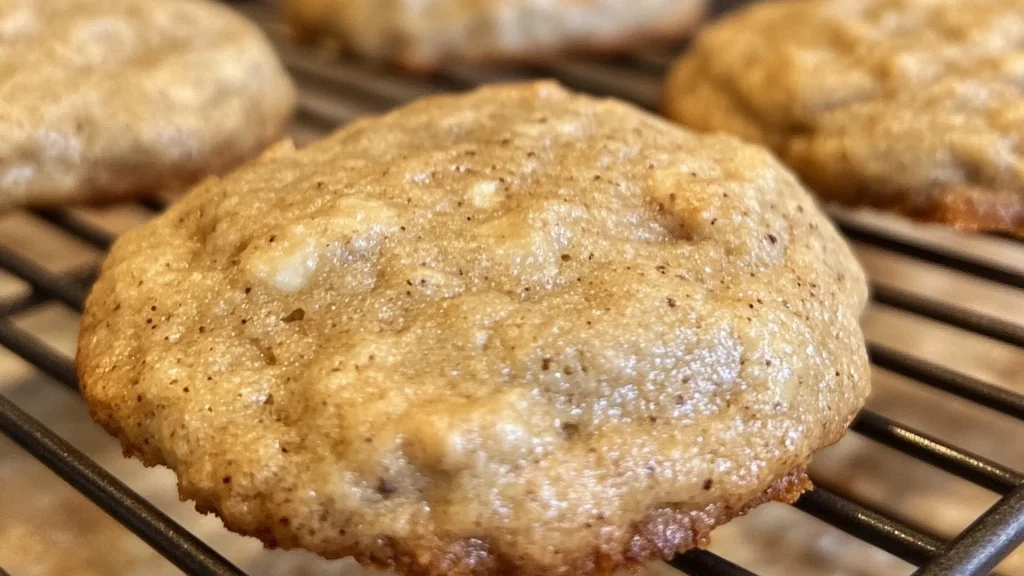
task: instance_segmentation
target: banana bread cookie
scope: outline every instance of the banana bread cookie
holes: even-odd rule
[[[705,29],[669,74],[664,103],[667,115],[695,129],[728,131],[750,140],[768,144],[825,199],[892,209],[921,220],[942,222],[966,229],[991,229],[1024,235],[1024,162],[1019,145],[1024,129],[1024,0],[790,0],[753,5]]]
[[[328,38],[346,50],[377,59],[392,60],[409,69],[428,71],[449,60],[476,61],[502,60],[533,61],[569,50],[606,52],[627,51],[659,41],[665,42],[682,37],[694,27],[703,14],[706,0],[435,0],[383,3],[376,0],[285,0],[284,20],[299,37]]]
[[[224,170],[257,153],[282,133],[293,106],[295,90],[259,29],[221,4],[199,0],[0,0],[0,211],[15,205],[110,199],[189,183],[208,173]]]
[[[813,451],[839,440],[868,393],[868,364],[858,319],[867,298],[865,277],[847,246],[798,181],[765,150],[724,136],[696,135],[624,103],[572,94],[552,82],[487,87],[468,94],[427,98],[380,117],[363,119],[300,151],[283,144],[223,179],[208,179],[156,220],[118,239],[87,302],[80,335],[77,369],[93,417],[121,441],[126,453],[177,472],[181,496],[221,516],[228,527],[277,547],[299,547],[413,575],[602,575],[704,543],[711,528],[766,500],[792,500],[809,485],[803,472]]]

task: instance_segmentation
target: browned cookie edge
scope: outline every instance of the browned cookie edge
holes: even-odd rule
[[[415,538],[405,541],[394,538],[378,539],[375,546],[341,546],[328,534],[311,550],[331,560],[350,556],[365,566],[383,570],[393,570],[405,576],[549,576],[554,574],[580,576],[609,576],[622,569],[635,571],[652,560],[670,560],[675,554],[707,545],[713,529],[767,502],[793,503],[804,492],[812,488],[804,462],[776,478],[767,488],[737,504],[721,501],[698,508],[680,509],[669,507],[649,510],[643,519],[629,529],[624,548],[613,553],[596,548],[588,554],[565,554],[564,563],[556,566],[537,563],[525,558],[489,553],[486,542],[469,537],[448,540]],[[185,489],[179,484],[179,494],[182,500],[193,500],[198,512],[218,515],[229,530],[259,539],[268,548],[296,549],[295,543],[281,541],[273,525],[274,519],[264,514],[243,517],[223,510],[215,496]],[[80,362],[78,370],[82,388],[91,416],[109,433],[119,438],[125,456],[137,458],[147,466],[167,465],[159,452],[133,443],[117,421],[114,408],[94,400],[89,393],[93,375],[81,367],[91,364]]]

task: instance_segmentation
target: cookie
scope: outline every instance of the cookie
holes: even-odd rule
[[[813,451],[840,439],[868,391],[868,364],[858,318],[866,302],[866,279],[847,246],[798,181],[764,149],[721,136],[696,135],[624,103],[572,94],[552,82],[491,86],[468,94],[427,98],[383,116],[360,120],[301,151],[284,144],[223,179],[208,179],[158,218],[117,241],[88,300],[80,334],[77,371],[93,417],[121,441],[126,453],[177,472],[181,496],[222,517],[229,528],[284,548],[298,547],[412,575],[600,575],[705,543],[711,529],[765,500],[793,500],[808,484],[803,472]]]
[[[256,27],[221,4],[199,0],[0,0],[0,165],[0,210],[16,205],[111,199],[179,186],[233,166],[255,154],[281,134],[294,106],[295,90],[265,38]]]
[[[941,222],[965,229],[990,229],[1024,235],[1024,160],[1017,144],[1024,129],[1024,93],[1020,92],[1024,55],[1024,0],[789,0],[753,5],[705,29],[670,72],[663,102],[667,115],[695,129],[726,131],[770,146],[823,198],[853,205],[868,205],[894,210],[920,220]]]
[[[704,12],[706,0],[489,0],[472,2],[445,0],[381,4],[375,0],[285,0],[283,17],[291,30],[301,37],[317,39],[328,38],[345,50],[376,59],[393,61],[411,70],[429,71],[448,61],[537,61],[569,51],[625,52],[661,41],[666,42],[680,38],[694,27]]]

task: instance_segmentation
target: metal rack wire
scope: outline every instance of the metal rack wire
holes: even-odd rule
[[[919,576],[973,576],[987,573],[1024,540],[1024,474],[866,409],[855,422],[853,430],[867,438],[932,465],[1000,495],[1001,499],[951,542],[942,539],[839,494],[822,483],[795,503],[795,507],[917,566]],[[540,68],[498,72],[464,67],[446,69],[431,78],[416,78],[346,60],[324,61],[305,48],[288,44],[276,26],[271,5],[252,1],[234,5],[266,28],[301,89],[300,104],[292,136],[300,141],[316,137],[360,115],[372,114],[425,94],[470,87],[481,82],[527,76],[554,76],[573,88],[629,99],[649,109],[655,106],[667,56],[656,55],[600,62],[567,60]],[[243,572],[8,399],[0,395],[0,430],[185,572],[205,576],[243,576]],[[50,347],[11,320],[16,314],[54,300],[80,312],[95,269],[60,275],[0,245],[0,269],[31,285],[31,294],[0,304],[0,344],[61,384],[78,389],[72,359]],[[873,365],[1024,421],[1024,395],[922,358],[874,343],[869,349]],[[977,258],[909,237],[886,233],[841,214],[835,215],[842,232],[855,241],[1014,289],[1024,289],[1024,270]],[[1024,325],[885,285],[874,284],[874,302],[971,332],[1014,347],[1024,348]],[[115,237],[64,210],[39,211],[32,214],[101,251],[108,249]],[[709,552],[698,550],[678,556],[670,564],[693,575],[739,576],[753,573]],[[147,200],[138,204],[155,215],[165,206],[160,200]],[[1023,242],[1016,247],[1024,260]]]

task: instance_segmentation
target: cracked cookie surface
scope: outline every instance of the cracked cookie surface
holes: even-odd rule
[[[753,5],[703,30],[692,48],[672,67],[665,90],[664,107],[667,115],[695,129],[726,131],[770,146],[824,199],[889,208],[922,220],[937,221],[968,229],[991,229],[1024,235],[1024,159],[1019,148],[1024,121],[1024,0],[790,0]]]
[[[155,220],[119,239],[103,268],[83,315],[77,367],[92,416],[148,465],[166,464],[178,474],[181,495],[220,515],[228,527],[275,546],[300,547],[410,574],[604,574],[703,543],[714,526],[767,499],[791,500],[807,486],[803,471],[812,451],[839,440],[868,391],[868,365],[858,320],[867,296],[865,278],[847,246],[796,179],[765,150],[727,137],[694,134],[624,103],[572,94],[552,82],[488,87],[467,94],[427,98],[382,116],[360,120],[301,151],[284,144],[223,179],[209,179]]]

